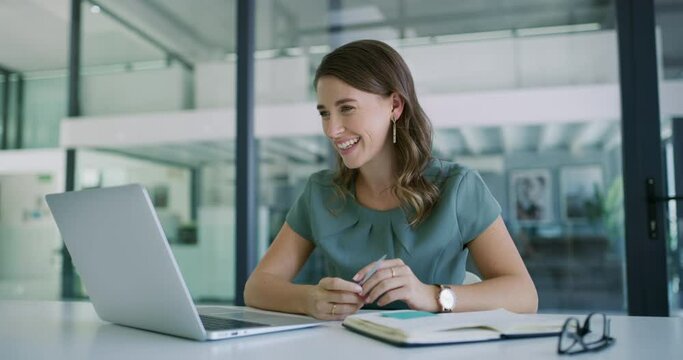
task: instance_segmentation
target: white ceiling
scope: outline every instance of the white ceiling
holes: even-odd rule
[[[340,9],[329,9],[330,0],[258,0],[256,4],[256,45],[258,49],[284,48],[298,46],[329,45],[359,37],[396,38],[402,33],[408,37],[427,36],[578,23],[600,23],[603,29],[613,27],[615,17],[611,0],[486,0],[433,1],[415,0],[352,0],[340,1]],[[235,0],[95,0],[84,3],[82,12],[83,42],[82,63],[87,65],[163,59],[165,55],[107,14],[112,13],[156,40],[167,48],[193,62],[219,58],[235,50]],[[70,0],[0,0],[0,34],[0,65],[22,72],[65,68],[67,63]],[[97,14],[88,11],[92,3],[100,4],[105,11]],[[332,24],[344,30],[341,34],[330,33]]]
[[[258,49],[278,49],[297,46],[332,45],[360,37],[371,37],[388,40],[400,36],[419,37],[572,24],[599,23],[602,29],[614,28],[614,0],[463,0],[453,1],[399,0],[340,0],[341,9],[328,9],[335,1],[313,0],[257,0],[256,44]],[[235,0],[100,0],[82,4],[82,63],[87,66],[165,59],[166,54],[131,30],[131,26],[143,32],[167,48],[192,62],[220,59],[235,50]],[[0,0],[0,66],[22,72],[62,69],[67,67],[70,0]],[[504,154],[513,152],[563,150],[578,151],[600,147],[609,143],[619,131],[618,123],[583,123],[496,127],[467,127],[440,131],[435,138],[435,150],[441,156]],[[683,32],[683,0],[657,0],[658,23],[662,29],[662,57],[665,73],[672,77],[683,77],[683,46],[680,37]],[[234,155],[233,145],[202,142],[194,144],[131,148],[125,152],[135,156],[148,157],[195,166],[207,161],[231,161]],[[274,139],[263,146],[263,157],[275,162],[282,158],[298,162],[321,162],[328,150],[324,141],[307,139],[309,146],[303,147],[289,139]],[[106,11],[98,13],[90,12],[91,3],[99,3]],[[108,11],[124,20],[130,27],[109,16]],[[335,25],[344,31],[336,34]]]
[[[68,8],[66,0],[6,0],[0,2],[0,50],[0,66],[17,71],[24,71],[65,68],[67,63]]]
[[[466,0],[451,1],[399,0],[340,0],[340,9],[330,9],[331,0],[258,0],[257,5],[256,43],[257,49],[274,49],[298,46],[332,45],[360,37],[371,37],[388,40],[399,36],[418,37],[572,24],[599,23],[602,29],[613,28],[615,21],[614,0]],[[84,2],[82,14],[83,36],[82,64],[94,65],[165,59],[164,53],[104,13],[94,14],[89,11],[90,4],[96,3],[156,40],[167,48],[192,62],[221,58],[235,49],[235,0],[95,0]],[[63,69],[67,66],[70,0],[3,0],[0,4],[0,66],[22,72],[41,70]],[[683,0],[657,0],[657,21],[662,30],[662,59],[667,77],[683,77],[683,43],[679,40],[683,27]],[[330,26],[337,26],[344,31],[337,35]]]
[[[258,0],[256,4],[256,45],[258,49],[279,49],[298,46],[333,45],[361,37],[371,37],[388,40],[401,36],[418,37],[572,24],[598,23],[603,30],[613,28],[615,23],[614,0],[460,0],[456,1],[414,0],[339,0],[340,9],[329,9],[335,1],[315,0]],[[94,0],[84,2],[82,14],[83,36],[82,64],[94,65],[165,59],[164,53],[105,13],[94,14],[89,11],[90,4],[96,3],[156,40],[167,48],[192,62],[221,58],[235,49],[236,0]],[[2,0],[0,6],[0,66],[22,72],[42,70],[63,69],[67,66],[70,0]],[[662,59],[667,77],[683,77],[683,43],[679,40],[683,27],[683,0],[657,0],[657,22],[662,30]],[[335,34],[332,25],[344,30]]]

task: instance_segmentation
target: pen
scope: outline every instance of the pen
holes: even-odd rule
[[[362,286],[378,269],[381,262],[385,259],[387,255],[385,254],[380,258],[376,261],[371,269],[358,284]]]

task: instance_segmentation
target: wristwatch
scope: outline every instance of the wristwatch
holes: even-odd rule
[[[441,308],[441,312],[452,312],[455,307],[457,300],[457,298],[453,290],[449,287],[441,284],[437,286],[439,286],[440,290],[437,299],[438,303]]]

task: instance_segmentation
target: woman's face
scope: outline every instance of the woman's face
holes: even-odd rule
[[[391,139],[390,132],[392,112],[394,108],[391,97],[385,97],[359,90],[332,76],[323,76],[318,81],[317,85],[318,109],[321,116],[324,133],[331,140],[334,147],[341,156],[346,166],[352,169],[359,168],[372,161],[390,161],[391,151]]]

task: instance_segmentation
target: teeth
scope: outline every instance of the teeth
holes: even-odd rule
[[[360,140],[360,138],[355,138],[342,143],[337,144],[337,147],[343,150],[347,149],[349,148]]]

